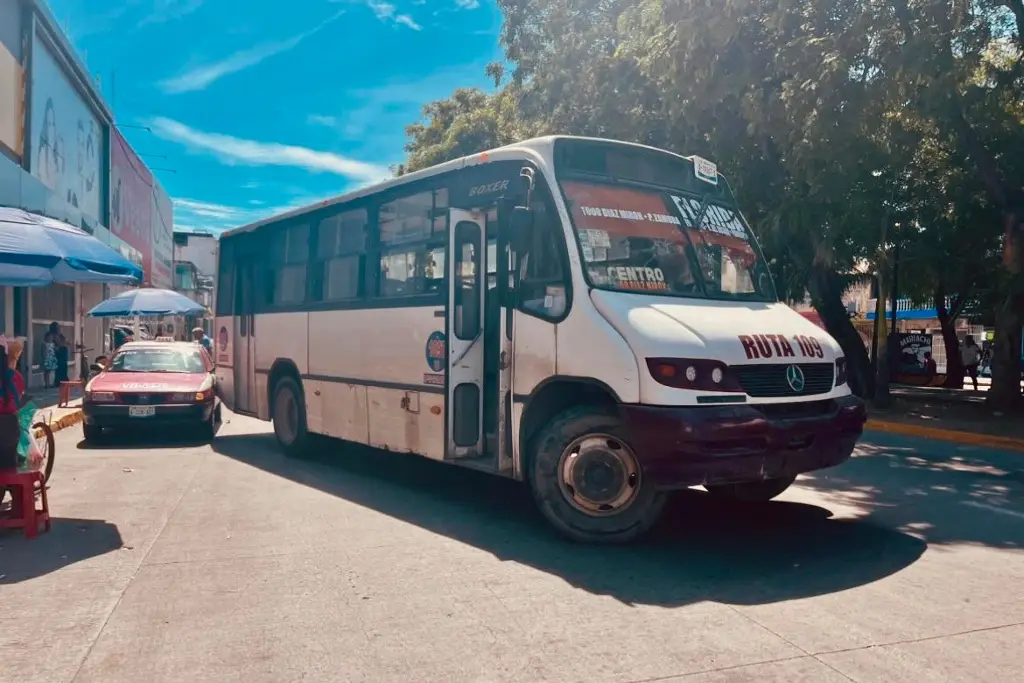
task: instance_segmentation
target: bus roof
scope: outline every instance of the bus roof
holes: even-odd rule
[[[585,140],[610,143],[655,151],[689,160],[694,157],[683,157],[674,153],[645,145],[602,138],[558,135],[533,138],[452,160],[379,183],[363,187],[348,193],[272,216],[228,230],[221,234],[221,239],[236,234],[250,232],[262,226],[334,205],[344,203],[422,179],[468,166],[492,161],[536,157],[551,150],[556,140],[561,139]]]

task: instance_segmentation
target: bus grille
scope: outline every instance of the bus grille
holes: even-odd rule
[[[803,396],[827,393],[832,390],[834,383],[834,363],[804,363],[796,364],[735,365],[731,367],[744,391],[751,397],[782,397]],[[787,379],[787,369],[794,365],[802,371],[804,382],[803,390],[799,391],[793,390]]]

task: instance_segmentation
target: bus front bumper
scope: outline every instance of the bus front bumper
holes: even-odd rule
[[[840,464],[850,458],[866,419],[866,407],[862,400],[853,395],[836,399],[795,404],[696,406],[665,407],[624,404],[620,406],[645,477],[660,489],[676,489],[703,484],[729,484],[787,477]]]

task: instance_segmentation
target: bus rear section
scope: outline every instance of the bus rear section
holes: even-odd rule
[[[453,162],[224,236],[221,271],[230,284],[218,290],[215,350],[227,404],[242,412],[274,421],[275,436],[287,452],[297,452],[311,432],[412,454],[525,481],[551,525],[573,540],[603,543],[628,542],[651,528],[672,491],[701,484],[714,497],[764,502],[782,493],[801,473],[840,464],[850,457],[865,421],[864,405],[846,385],[844,353],[832,338],[778,301],[765,260],[725,181],[710,162],[614,141],[559,137],[533,140]]]

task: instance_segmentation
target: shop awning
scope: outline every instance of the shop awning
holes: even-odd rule
[[[16,208],[0,207],[0,285],[32,287],[46,286],[55,283],[78,283],[90,282],[135,284],[141,282],[143,275],[141,268],[126,259],[114,250],[83,230],[67,223]]]

